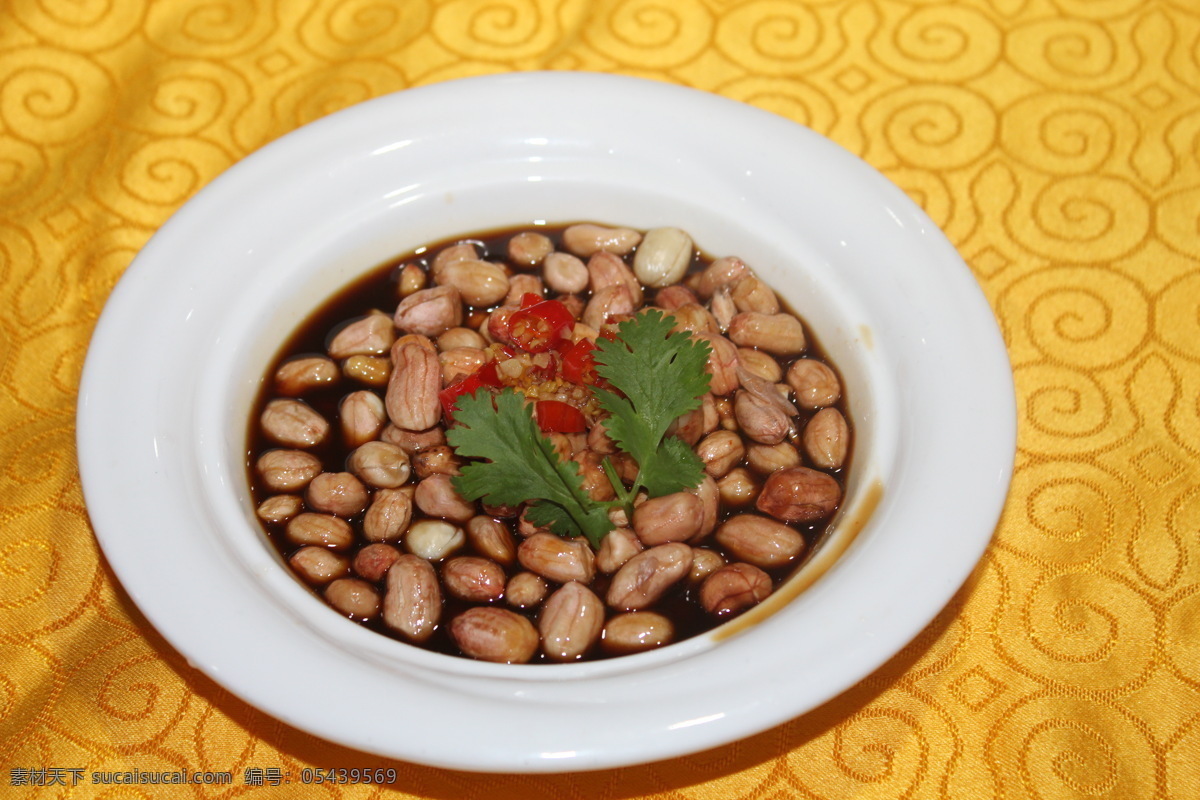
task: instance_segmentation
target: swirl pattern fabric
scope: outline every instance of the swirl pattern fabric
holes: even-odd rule
[[[113,786],[16,786],[22,769],[53,766],[115,771],[229,770],[235,785],[187,788],[194,797],[294,797],[294,787],[246,784],[244,769],[396,768],[395,784],[312,787],[312,796],[336,798],[718,798],[1083,800],[1194,797],[1200,790],[1200,295],[1200,6],[1193,0],[369,0],[120,0],[14,0],[0,8],[0,711],[0,795],[18,797],[114,797]],[[1013,487],[993,544],[968,584],[919,638],[866,681],[819,709],[766,733],[703,754],[625,770],[537,778],[469,775],[367,757],[291,729],[229,695],[177,655],[140,616],[108,570],[89,527],[74,458],[73,423],[81,366],[92,328],[116,280],[151,234],[197,190],[243,156],[304,123],[381,94],[458,77],[528,69],[587,70],[635,75],[709,90],[806,124],[865,158],[910,194],[946,232],[973,269],[1000,323],[1015,371],[1021,432]],[[144,785],[121,797],[181,797]]]

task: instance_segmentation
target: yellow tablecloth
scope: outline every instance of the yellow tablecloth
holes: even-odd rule
[[[1108,798],[1115,800],[1200,797],[1200,62],[1200,6],[1193,0],[348,0],[11,0],[0,7],[0,742],[0,797],[297,797],[300,786],[271,784],[306,767],[394,767],[392,785],[312,787],[315,797],[531,798]],[[81,362],[104,299],[141,245],[192,194],[234,161],[302,124],[369,97],[461,76],[530,69],[622,72],[696,87],[760,106],[812,127],[867,159],[912,195],[944,229],[971,265],[1001,323],[1015,370],[1021,427],[1014,485],[993,545],[968,585],[918,640],[847,695],[774,730],[704,754],[631,769],[547,777],[480,776],[379,760],[292,730],[239,701],[187,665],[145,622],[120,591],[89,530],[74,459],[73,418]],[[92,771],[230,771],[231,785],[178,789],[92,786]]]

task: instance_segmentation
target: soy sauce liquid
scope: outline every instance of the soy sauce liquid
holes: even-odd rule
[[[535,231],[550,238],[556,251],[563,251],[562,232],[573,223],[549,225],[535,223],[451,238],[389,260],[339,292],[303,321],[279,350],[261,386],[248,427],[246,455],[247,479],[255,506],[272,495],[259,486],[253,464],[262,453],[280,447],[263,435],[257,420],[268,401],[280,395],[273,389],[273,375],[281,363],[308,356],[326,355],[328,345],[339,330],[376,309],[391,316],[400,300],[399,273],[406,264],[418,264],[427,271],[434,255],[448,245],[471,241],[483,260],[505,263],[508,240],[520,232]],[[339,403],[348,392],[370,389],[383,399],[386,387],[374,388],[345,377],[332,385],[305,392],[301,398],[331,422],[332,432],[324,444],[306,450],[321,459],[324,472],[345,472],[352,449],[341,442],[337,423]],[[700,590],[684,579],[651,608],[673,621],[675,643],[710,630],[734,617],[726,616],[718,619],[704,612],[694,595]],[[767,571],[776,589],[810,557],[830,528],[828,519],[811,524],[790,523],[805,538],[806,546],[798,561]],[[443,590],[443,611],[438,629],[428,641],[417,646],[434,651],[462,656],[448,633],[448,621],[474,604],[458,600]],[[838,373],[843,395],[835,406],[844,415],[853,435],[844,384],[835,366],[828,359],[811,329],[805,324],[807,349],[802,357],[821,361]],[[298,549],[284,535],[285,524],[262,523],[264,532],[285,561]],[[697,250],[688,269],[688,276],[705,270],[714,258]],[[752,501],[742,506],[720,505],[718,524],[731,516],[754,510]],[[346,554],[349,559],[368,541],[361,534],[362,513],[348,519],[358,536],[355,546]],[[403,640],[377,617],[372,620],[355,621],[386,636]],[[477,328],[467,320],[480,319],[496,307],[474,308],[467,306],[463,326]],[[590,588],[603,599],[612,577],[598,573]],[[845,488],[845,477],[851,466],[853,447],[842,469],[827,471]],[[505,608],[528,617],[536,627],[539,608],[523,610],[499,601]],[[584,659],[591,660],[615,657],[596,646]],[[813,413],[801,409],[796,428],[801,431]],[[724,553],[710,535],[700,546]],[[482,555],[471,551],[469,540],[465,548],[449,556]],[[776,358],[785,374],[794,358]],[[518,563],[505,569],[509,577],[523,569]],[[414,504],[412,522],[426,517]],[[552,663],[539,652],[530,663]],[[561,295],[546,287],[545,298],[552,299]],[[781,300],[781,310],[799,316]],[[384,581],[374,584],[383,597]],[[301,582],[320,597],[320,591]],[[585,303],[591,293],[582,294]],[[745,460],[733,466],[747,466]]]

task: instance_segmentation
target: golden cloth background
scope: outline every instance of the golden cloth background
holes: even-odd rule
[[[0,787],[3,797],[297,797],[300,787],[246,784],[245,769],[394,766],[399,780],[390,786],[316,786],[303,796],[343,798],[834,798],[1136,799],[1200,797],[1200,20],[1197,0],[374,0],[8,0],[0,8]],[[302,735],[247,706],[192,669],[149,627],[116,586],[89,528],[74,460],[73,419],[79,374],[91,330],[111,288],[147,238],[191,195],[236,160],[302,124],[369,97],[462,76],[527,69],[590,70],[630,74],[697,87],[774,111],[827,135],[886,173],[926,209],[968,260],[1002,325],[1015,371],[1020,417],[1019,450],[1011,495],[987,558],[935,624],[871,678],[815,712],[748,740],[694,756],[630,769],[545,777],[471,775],[381,760]],[[233,785],[179,790],[88,786],[91,770],[231,770]],[[79,786],[24,786],[28,769],[84,768]]]

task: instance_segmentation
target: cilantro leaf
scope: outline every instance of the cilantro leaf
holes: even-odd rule
[[[642,486],[654,497],[694,488],[702,480],[704,472],[701,460],[686,444],[674,437],[665,438],[667,430],[676,418],[697,408],[709,387],[710,377],[705,368],[710,349],[707,343],[693,339],[687,332],[671,332],[675,320],[654,308],[619,324],[616,339],[598,339],[595,357],[597,372],[622,394],[598,388],[593,391],[601,407],[611,415],[605,422],[608,435],[619,448],[633,457],[640,469],[630,497]]]
[[[530,521],[547,526],[556,534],[566,536],[585,535],[595,548],[613,526],[607,515],[607,506],[591,500],[584,490],[577,465],[559,458],[550,440],[541,434],[521,395],[509,389],[495,395],[483,390],[458,399],[455,414],[456,425],[447,430],[447,440],[460,456],[488,460],[468,462],[452,480],[455,490],[467,500],[483,499],[488,504],[515,506],[527,501],[535,501],[529,508]]]

